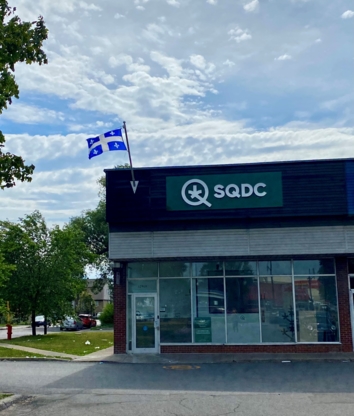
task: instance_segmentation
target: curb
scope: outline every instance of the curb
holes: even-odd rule
[[[0,400],[0,411],[1,411],[9,407],[20,400],[25,398],[24,396],[15,394],[11,396]],[[6,394],[5,392],[4,394]],[[9,394],[11,394],[10,392]]]

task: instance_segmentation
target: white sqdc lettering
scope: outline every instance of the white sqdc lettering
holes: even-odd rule
[[[247,198],[253,195],[253,194],[259,197],[263,197],[268,193],[265,191],[260,192],[259,188],[265,188],[266,184],[262,183],[258,183],[253,186],[249,184],[245,183],[246,184],[241,184],[241,192],[239,186],[235,184],[229,184],[226,188],[220,184],[214,186],[214,197],[220,199],[226,196],[230,198]]]

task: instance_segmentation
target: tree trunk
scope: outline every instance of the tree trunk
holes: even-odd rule
[[[35,336],[36,336],[36,329],[35,318],[36,314],[35,316],[35,311],[32,311],[32,317],[31,315],[32,325],[32,335]]]
[[[45,320],[44,327],[44,335],[47,335],[47,316],[44,316],[44,322]]]

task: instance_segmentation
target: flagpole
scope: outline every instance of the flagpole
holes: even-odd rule
[[[127,145],[128,152],[130,164],[132,178],[133,186],[133,190],[135,187],[135,180],[133,167],[131,155],[127,132],[126,125],[125,121],[123,121],[123,126],[125,134]]]

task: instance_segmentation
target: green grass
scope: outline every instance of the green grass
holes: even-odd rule
[[[52,333],[45,335],[27,336],[16,338],[10,341],[4,340],[0,342],[5,342],[9,344],[19,345],[25,347],[37,348],[43,350],[51,351],[82,356],[107,348],[113,345],[113,332],[89,331],[83,332],[74,332]],[[90,344],[85,344],[86,340],[90,342]]]
[[[27,358],[25,357],[32,358],[36,357],[39,358],[44,358],[45,356],[43,355],[30,353],[25,351],[16,350],[7,348],[1,348],[0,346],[0,358]]]
[[[0,400],[4,399],[8,397],[12,396],[12,394],[1,394],[0,392]]]
[[[91,327],[91,331],[108,330],[113,330],[113,324],[102,324],[101,326],[93,327]]]

